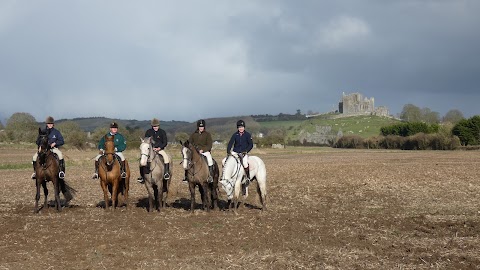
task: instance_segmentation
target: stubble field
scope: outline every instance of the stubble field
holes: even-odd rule
[[[29,164],[34,149],[0,146],[0,269],[292,269],[480,269],[480,151],[402,151],[344,150],[325,148],[256,149],[251,153],[264,159],[267,170],[267,211],[261,211],[254,181],[244,207],[239,208],[238,215],[228,211],[212,211],[208,213],[198,208],[193,215],[188,210],[190,199],[187,185],[181,182],[183,171],[180,164],[180,151],[173,147],[167,150],[174,156],[173,177],[167,207],[160,212],[146,213],[146,188],[135,181],[138,176],[138,149],[131,149],[126,152],[132,171],[129,205],[110,212],[96,206],[104,201],[98,180],[92,180],[94,151],[65,150],[68,183],[78,191],[77,195],[60,214],[51,207],[37,214],[33,213],[35,189]],[[214,159],[221,160],[224,151],[214,151]],[[53,201],[53,186],[49,183],[49,199]],[[222,203],[226,200],[225,192],[220,190]]]

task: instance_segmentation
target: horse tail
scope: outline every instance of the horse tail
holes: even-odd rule
[[[77,191],[77,190],[72,187],[63,179],[59,179],[60,188],[64,196],[66,201],[70,201],[76,195]]]

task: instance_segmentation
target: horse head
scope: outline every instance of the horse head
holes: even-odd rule
[[[181,143],[182,147],[181,151],[183,159],[182,164],[184,169],[187,170],[191,168],[193,164],[192,161],[193,152],[192,149],[192,145],[188,140],[183,143],[180,140],[180,145]]]
[[[115,160],[115,153],[114,136],[107,136],[106,134],[105,139],[104,148],[106,157],[107,165],[110,166],[112,165]]]
[[[50,150],[51,147],[50,146],[48,143],[48,136],[47,131],[42,131],[39,127],[39,142],[38,155],[40,163],[40,164],[44,164],[45,163],[45,159]]]
[[[147,137],[143,139],[141,139],[140,150],[141,155],[140,160],[140,166],[145,166],[147,165],[147,161],[151,160],[153,153],[152,143],[152,139],[151,137]]]

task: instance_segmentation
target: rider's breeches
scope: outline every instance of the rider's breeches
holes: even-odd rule
[[[121,161],[125,161],[125,158],[122,152],[116,152],[115,154],[119,156],[121,160]],[[98,161],[99,159],[102,155],[98,154],[100,155],[98,155],[95,157],[95,161]]]
[[[244,164],[242,164],[244,168],[247,168],[248,166],[248,154],[244,154],[242,159],[243,163]],[[238,153],[232,151],[232,153],[233,153],[238,156],[239,156]]]
[[[161,150],[156,153],[160,154],[163,157],[164,161],[165,164],[170,163],[169,157],[167,153],[163,150]]]
[[[207,156],[207,160],[208,166],[212,166],[213,164],[213,160],[210,152],[204,152],[202,153],[206,158]]]
[[[55,147],[50,150],[57,155],[60,161],[61,160],[63,159],[63,155],[61,151],[57,148]],[[38,156],[38,153],[35,153],[33,156],[33,161],[36,161]]]

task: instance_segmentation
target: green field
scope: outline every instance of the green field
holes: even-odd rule
[[[366,138],[380,135],[380,131],[381,127],[391,125],[401,121],[392,118],[375,116],[356,116],[340,118],[334,118],[330,116],[322,116],[324,117],[311,118],[306,120],[284,121],[259,122],[260,126],[267,129],[283,129],[287,131],[288,140],[293,139],[294,141],[302,129],[308,132],[314,132],[317,126],[332,126],[332,134],[336,134],[340,131],[342,131],[343,135],[357,135]]]

